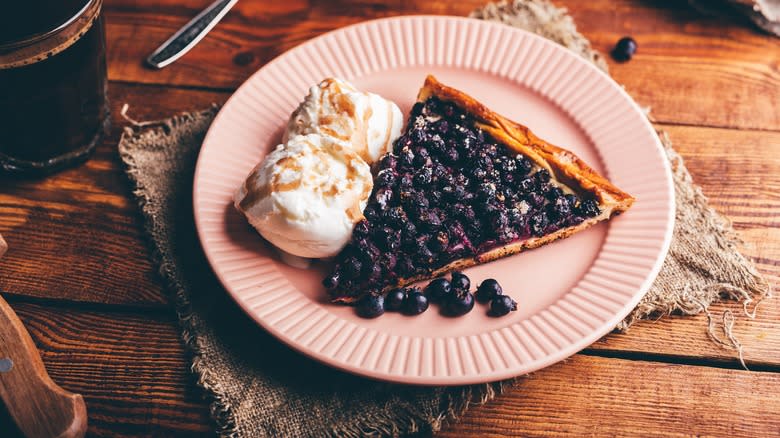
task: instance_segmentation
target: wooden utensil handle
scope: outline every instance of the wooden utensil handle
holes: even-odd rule
[[[85,436],[87,424],[86,406],[81,395],[69,393],[55,384],[49,377],[33,340],[7,302],[0,296],[0,396],[7,410],[21,432],[28,437],[60,437],[64,438]],[[6,247],[5,243],[0,235],[0,258]]]

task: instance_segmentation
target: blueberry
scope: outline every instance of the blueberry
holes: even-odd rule
[[[637,49],[637,43],[633,38],[629,37],[624,37],[619,40],[614,48],[611,53],[613,57],[616,61],[623,62],[630,60],[635,53]]]
[[[427,149],[423,147],[418,147],[415,152],[415,156],[413,161],[416,166],[420,167],[425,165],[429,162],[430,155]]]
[[[418,171],[415,175],[414,179],[414,183],[418,186],[427,186],[431,184],[433,175],[433,170],[429,167],[424,167]]]
[[[580,205],[576,208],[576,212],[581,216],[586,217],[592,217],[597,216],[600,212],[597,202],[593,199],[586,199],[580,203]]]
[[[392,188],[388,187],[383,187],[376,190],[374,196],[375,201],[380,211],[385,211],[391,207],[391,204],[394,197],[394,192]]]
[[[414,159],[414,154],[409,147],[404,147],[400,152],[398,162],[403,166],[407,167],[411,167],[413,163]]]
[[[549,182],[551,178],[551,176],[548,170],[544,169],[541,169],[534,174],[534,178],[537,184],[537,186],[541,186],[541,185]]]
[[[446,134],[449,132],[450,126],[448,121],[444,120],[440,120],[437,124],[436,128],[438,132],[443,133],[441,134]]]
[[[441,302],[447,299],[451,294],[452,290],[450,281],[445,278],[437,278],[430,282],[426,287],[425,292],[432,302]]]
[[[441,225],[441,221],[434,211],[430,210],[426,210],[420,215],[419,219],[422,225],[428,230],[433,231],[438,229]]]
[[[371,295],[369,294],[364,297],[358,302],[356,310],[358,315],[364,318],[375,318],[381,315],[385,312],[384,303],[384,297],[380,295]]]
[[[392,153],[388,153],[381,158],[380,163],[380,168],[384,169],[388,169],[395,170],[397,166],[398,162],[397,158]]]
[[[447,117],[453,117],[454,114],[455,116],[456,110],[453,104],[449,103],[445,103],[443,106],[442,110],[443,114]]]
[[[363,214],[365,218],[369,221],[374,221],[379,217],[376,206],[374,205],[368,205],[364,210]]]
[[[564,219],[570,216],[572,211],[569,202],[563,197],[558,198],[550,205],[548,213],[553,217],[560,219]]]
[[[493,231],[497,233],[505,230],[509,223],[509,218],[507,212],[504,210],[497,210],[491,215],[490,220],[490,224]]]
[[[404,304],[407,297],[407,290],[404,288],[399,288],[390,291],[384,299],[385,309],[389,311],[400,311]]]
[[[396,181],[396,174],[394,170],[388,169],[383,169],[377,174],[376,179],[376,183],[378,187],[386,187],[393,186]]]
[[[526,198],[527,202],[532,206],[536,208],[537,208],[541,207],[544,203],[545,202],[545,198],[539,194],[537,193],[529,193]]]
[[[440,231],[435,234],[434,238],[429,241],[429,248],[434,252],[440,253],[446,250],[449,244],[449,238],[448,234],[444,231]]]
[[[414,238],[416,235],[417,231],[416,227],[413,223],[409,222],[408,222],[404,224],[402,229],[402,233],[404,237],[409,237]]]
[[[487,144],[484,146],[483,153],[488,156],[488,157],[493,158],[497,157],[498,155],[499,150],[497,145],[490,143],[492,144]]]
[[[425,101],[424,106],[425,110],[427,114],[436,113],[438,113],[441,102],[438,98],[434,97],[430,97]]]
[[[411,131],[410,136],[411,140],[416,144],[419,144],[425,141],[426,137],[426,135],[424,131],[420,128],[416,128]]]
[[[397,264],[397,257],[395,254],[389,253],[385,253],[382,258],[382,262],[390,275],[393,271],[393,270]]]
[[[503,316],[507,314],[511,311],[517,311],[517,304],[511,297],[504,295],[497,295],[490,301],[489,310],[488,314],[492,316],[498,317]]]
[[[443,309],[446,314],[450,316],[461,316],[467,314],[473,309],[475,301],[474,297],[471,293],[466,291],[454,296],[447,300]]]
[[[360,273],[362,269],[362,264],[360,260],[354,257],[349,257],[346,261],[344,265],[344,272],[348,278],[354,278],[359,277]]]
[[[424,312],[428,309],[429,305],[428,298],[417,288],[413,288],[408,294],[403,307],[404,313],[408,315],[416,315],[420,314]]]
[[[454,183],[456,186],[460,186],[464,187],[469,185],[470,181],[463,173],[459,173],[455,175],[454,179]]]
[[[408,219],[406,214],[402,207],[398,206],[400,207],[395,207],[389,210],[385,214],[385,218],[389,224],[399,226],[404,224]]]
[[[373,280],[377,280],[381,278],[382,277],[383,269],[381,264],[375,263],[371,265],[370,266],[368,270],[368,278],[373,281]]]
[[[527,175],[531,170],[533,166],[530,160],[525,157],[521,155],[517,155],[515,159],[516,163],[516,172],[520,175]]]
[[[424,263],[431,263],[434,259],[434,255],[423,240],[417,250],[416,259]]]
[[[499,162],[499,168],[503,171],[509,173],[515,172],[517,168],[517,164],[516,160],[504,157]]]
[[[443,154],[446,159],[446,161],[452,164],[454,164],[458,162],[459,158],[460,157],[457,149],[453,147],[450,147],[445,150]]]
[[[434,178],[444,184],[451,184],[454,180],[452,175],[446,166],[436,163],[432,168]]]
[[[522,180],[518,183],[518,185],[519,189],[524,192],[530,192],[534,187],[534,182],[532,178],[526,178]]]
[[[482,183],[477,190],[478,199],[485,200],[493,199],[496,195],[496,188],[495,184],[491,183]]]
[[[477,167],[476,167],[472,169],[471,175],[477,180],[483,180],[487,177],[487,173],[484,169]]]
[[[368,236],[370,230],[369,226],[368,221],[364,220],[360,220],[355,226],[353,230],[353,236],[359,237],[363,237]]]
[[[558,187],[554,186],[551,185],[545,193],[545,196],[548,200],[553,201],[564,196],[563,190]]]
[[[382,229],[377,231],[375,235],[375,240],[385,249],[389,251],[394,251],[398,249],[400,245],[400,232],[389,227],[385,227]]]
[[[330,275],[324,279],[322,283],[325,288],[329,290],[332,290],[338,287],[339,283],[339,272],[335,272]]]
[[[410,112],[411,115],[416,116],[421,114],[425,105],[428,103],[424,104],[421,102],[416,102],[413,106]],[[414,118],[415,117],[410,117],[410,123]]]
[[[471,285],[469,277],[459,271],[454,271],[451,275],[451,285],[453,290],[460,292],[467,292],[470,288]]]
[[[545,229],[549,224],[549,220],[544,212],[538,212],[531,217],[530,222],[531,227],[531,231],[534,236],[539,237],[545,234]]]
[[[409,174],[403,174],[400,179],[399,185],[398,185],[401,190],[410,189],[413,185],[413,180],[411,175]]]
[[[498,282],[494,279],[486,279],[480,284],[476,293],[476,299],[481,303],[486,303],[491,300],[495,297],[503,294],[502,289]]]

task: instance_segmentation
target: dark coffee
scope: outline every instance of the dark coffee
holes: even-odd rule
[[[12,2],[3,6],[4,12],[0,21],[0,166],[7,171],[23,173],[47,173],[84,160],[108,129],[108,118],[104,26],[100,12],[102,0],[26,0]]]

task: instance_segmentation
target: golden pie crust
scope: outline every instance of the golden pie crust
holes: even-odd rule
[[[526,156],[537,165],[548,170],[552,178],[572,189],[579,194],[589,194],[597,200],[601,213],[597,216],[590,218],[575,226],[566,227],[546,235],[510,243],[471,257],[458,259],[430,272],[403,278],[384,288],[382,292],[419,281],[438,277],[454,270],[459,270],[532,249],[571,235],[628,210],[635,200],[632,196],[621,190],[585,163],[572,152],[549,143],[534,135],[527,127],[512,121],[492,111],[470,96],[457,89],[442,84],[434,76],[428,75],[416,101],[423,102],[432,96],[455,105],[476,119],[476,125],[506,147]],[[337,297],[333,301],[342,302],[352,302],[360,297]]]

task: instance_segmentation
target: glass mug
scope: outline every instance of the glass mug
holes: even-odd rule
[[[106,96],[107,88],[104,23],[101,12],[103,0],[13,0],[3,5],[3,12],[0,17],[0,172],[19,174],[42,175],[85,161],[110,128],[109,110]]]

